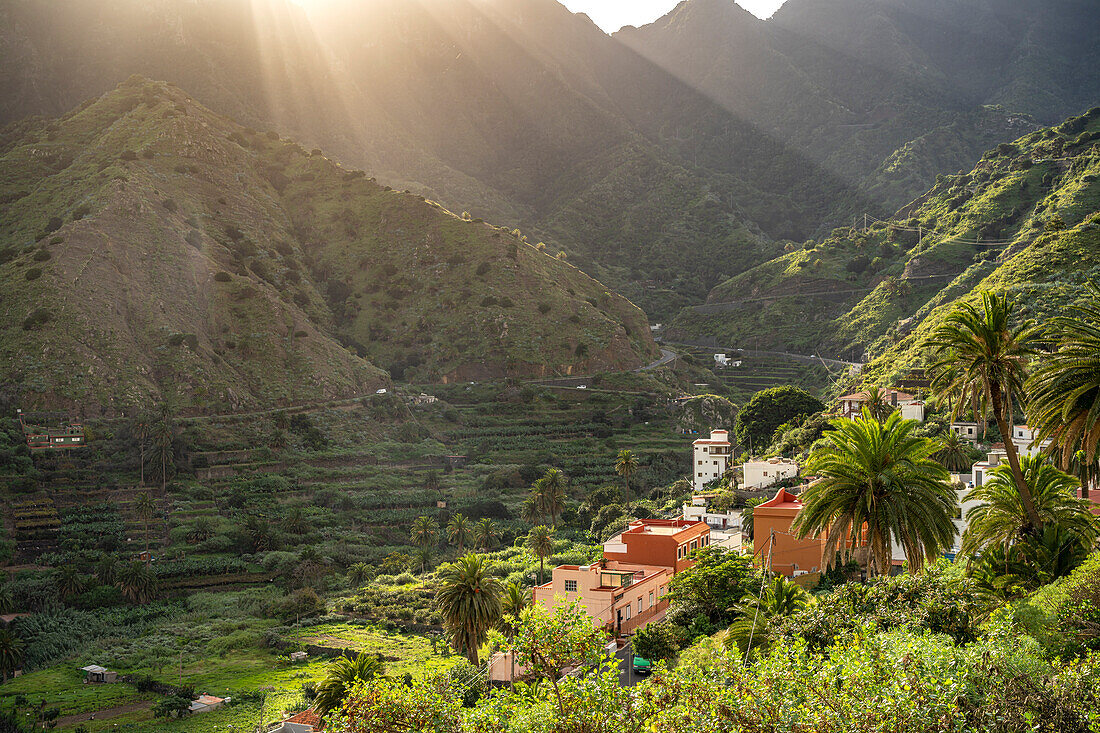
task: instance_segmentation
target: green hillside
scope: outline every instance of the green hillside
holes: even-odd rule
[[[390,190],[272,133],[259,133],[210,112],[175,87],[137,79],[57,120],[32,120],[7,128],[0,138],[0,276],[3,280],[0,381],[15,386],[25,404],[101,403],[108,409],[171,396],[184,408],[199,410],[346,397],[385,385],[388,377],[361,356],[403,378],[446,379],[576,373],[640,366],[656,353],[642,311],[574,268],[481,221],[465,220],[415,196]]]
[[[867,229],[839,229],[821,243],[811,242],[721,284],[712,291],[705,307],[683,310],[671,327],[670,338],[694,339],[715,337],[725,344],[759,343],[762,347],[859,359],[868,353],[879,357],[874,370],[901,371],[919,360],[914,346],[936,321],[940,308],[985,287],[1016,291],[1033,317],[1043,318],[1073,299],[1087,279],[1100,276],[1100,107],[1053,128],[1043,129],[988,152],[970,174],[940,177],[934,187],[887,222],[871,222]]]

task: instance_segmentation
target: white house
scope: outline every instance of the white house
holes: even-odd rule
[[[903,418],[923,422],[925,417],[925,406],[923,401],[911,395],[895,390],[885,390],[885,401],[900,411]],[[863,407],[870,398],[869,392],[864,391],[842,396],[839,400],[841,413],[844,417],[851,418],[860,416]]]
[[[959,439],[975,443],[978,439],[978,431],[979,427],[978,423],[968,422],[955,422],[950,424],[950,429]]]
[[[730,360],[728,355],[724,353],[717,353],[713,355],[716,366],[721,367],[725,367],[729,365]]]
[[[1014,425],[1012,432],[1012,441],[1020,455],[1033,455],[1050,446],[1052,442],[1049,438],[1041,442],[1037,442],[1037,437],[1038,431],[1025,424],[1023,425]]]
[[[1001,448],[997,448],[988,453],[985,460],[975,463],[972,468],[972,473],[971,482],[974,487],[978,487],[983,485],[989,471],[998,466],[1001,462],[1007,458],[1006,452]]]
[[[747,461],[742,467],[743,476],[742,485],[745,489],[765,488],[785,479],[798,476],[799,466],[795,461],[781,458],[771,458]]]
[[[709,439],[696,439],[693,444],[693,487],[695,492],[702,492],[707,483],[724,475],[729,466],[732,452],[732,445],[729,440],[729,433],[725,430],[712,430]]]

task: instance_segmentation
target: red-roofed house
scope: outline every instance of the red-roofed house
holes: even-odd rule
[[[885,401],[899,410],[903,418],[923,422],[925,417],[924,402],[915,396],[894,390],[885,390]],[[860,416],[863,407],[871,397],[867,391],[845,395],[839,398],[840,411],[843,417],[852,418]]]
[[[689,554],[710,544],[710,527],[704,522],[679,519],[647,519],[633,521],[623,532],[604,543],[603,561],[584,566],[564,565],[553,568],[551,580],[534,588],[533,601],[551,607],[562,600],[579,600],[586,608],[593,621],[619,635],[629,634],[648,623],[662,619],[667,609],[668,584],[673,575],[695,565]]]

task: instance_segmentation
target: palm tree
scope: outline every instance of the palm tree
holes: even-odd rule
[[[424,547],[418,547],[414,553],[414,557],[420,565],[422,573],[426,572],[426,567],[431,561],[434,555],[435,546],[426,546]]]
[[[741,510],[742,533],[748,536],[749,541],[754,539],[754,508],[765,501],[763,498],[754,498],[746,501],[746,506]]]
[[[764,588],[760,595],[750,593],[745,595],[740,603],[730,610],[740,615],[730,627],[725,642],[731,649],[735,644],[743,655],[750,649],[760,648],[767,649],[771,642],[771,626],[774,621],[793,615],[804,608],[811,600],[810,594],[799,586],[777,575]]]
[[[151,600],[155,594],[156,580],[151,569],[144,563],[140,561],[133,561],[123,565],[117,574],[116,583],[126,598],[134,603],[143,604]]]
[[[478,665],[478,649],[485,641],[489,630],[499,622],[502,611],[502,590],[499,581],[490,574],[491,567],[485,556],[469,552],[440,573],[440,585],[436,595],[436,605],[443,617],[445,626],[450,633],[455,652],[464,653],[472,664]]]
[[[148,491],[143,491],[136,496],[134,502],[134,508],[143,522],[145,535],[145,551],[148,555],[149,549],[149,524],[156,508],[155,500],[151,496]]]
[[[203,542],[212,537],[215,531],[216,527],[213,519],[207,516],[199,516],[194,521],[188,534],[188,540],[197,543]]]
[[[889,572],[894,538],[900,542],[912,572],[920,572],[925,560],[936,556],[953,541],[956,531],[952,520],[958,499],[948,483],[948,472],[929,457],[936,448],[934,440],[912,436],[917,421],[904,420],[898,412],[891,413],[884,424],[874,420],[865,409],[861,418],[836,420],[834,429],[825,433],[829,445],[811,455],[806,467],[806,473],[821,477],[802,494],[803,507],[792,525],[800,538],[827,533],[825,556],[831,563],[839,545],[849,538],[858,539],[865,531],[870,551],[869,566],[881,574]]]
[[[78,595],[84,591],[86,586],[84,577],[80,573],[76,567],[72,565],[66,565],[59,570],[56,583],[62,599],[66,599],[74,595]]]
[[[463,554],[464,545],[472,539],[473,531],[469,519],[464,515],[460,513],[456,513],[449,521],[447,527],[447,534],[450,541],[456,544],[458,555]]]
[[[873,418],[881,422],[886,420],[889,414],[897,409],[887,400],[887,392],[879,386],[871,386],[866,393],[867,397],[864,406],[870,413]]]
[[[139,457],[140,485],[144,486],[145,451],[151,428],[151,422],[149,416],[143,412],[135,416],[132,422],[131,428],[131,432],[139,447]]]
[[[428,549],[432,548],[436,545],[439,532],[439,526],[437,520],[427,516],[419,516],[413,523],[410,535],[411,539],[418,547]]]
[[[543,582],[545,559],[553,554],[554,530],[544,525],[540,525],[531,529],[527,536],[525,544],[528,549],[539,558],[540,563],[539,584]]]
[[[562,472],[555,468],[550,468],[543,477],[536,482],[538,501],[542,513],[550,518],[554,527],[565,507],[567,480]]]
[[[966,443],[954,432],[949,432],[940,442],[938,449],[930,457],[952,473],[960,473],[972,467],[973,461]]]
[[[370,566],[363,562],[358,562],[351,565],[348,569],[348,580],[355,586],[360,586],[370,577],[371,573]]]
[[[926,342],[937,350],[936,361],[930,368],[933,375],[932,387],[945,395],[953,406],[952,417],[957,419],[965,404],[978,404],[983,414],[988,404],[1003,437],[1008,461],[1031,526],[1036,530],[1041,529],[1042,521],[1022,474],[1016,449],[1011,439],[1011,431],[1014,400],[1023,394],[1026,362],[1033,353],[1036,330],[1030,322],[1015,323],[1015,305],[1006,295],[982,291],[980,308],[968,302],[958,303]]]
[[[498,630],[511,638],[519,631],[508,618],[518,619],[522,610],[530,604],[530,595],[518,583],[510,582],[504,588],[502,602],[502,616],[498,624]]]
[[[340,707],[347,696],[357,684],[369,681],[384,674],[385,665],[378,657],[361,652],[354,658],[342,656],[327,666],[325,678],[317,685],[313,706],[320,715],[324,716]]]
[[[616,472],[624,481],[624,501],[629,501],[631,488],[630,483],[631,479],[636,472],[638,467],[638,461],[633,451],[627,449],[623,449],[618,452],[614,467]]]
[[[480,520],[474,527],[473,532],[475,544],[481,550],[486,551],[493,548],[498,544],[501,534],[500,530],[496,522],[490,518],[486,517]]]
[[[1076,317],[1064,316],[1052,319],[1047,333],[1057,342],[1055,351],[1043,359],[1040,366],[1026,383],[1029,397],[1028,414],[1029,425],[1036,430],[1038,441],[1051,440],[1050,453],[1058,456],[1059,466],[1064,470],[1071,470],[1077,453],[1083,452],[1082,460],[1077,461],[1079,476],[1081,467],[1091,467],[1082,474],[1082,498],[1088,498],[1089,484],[1097,479],[1100,444],[1100,285],[1094,282],[1089,285],[1090,302],[1070,309]]]
[[[8,630],[0,630],[0,682],[6,683],[10,676],[21,667],[23,656],[24,645],[22,641]]]
[[[6,582],[0,582],[0,613],[11,613],[14,607],[14,598],[10,584]]]
[[[309,530],[309,523],[305,516],[304,510],[300,507],[294,507],[288,513],[282,521],[283,529],[293,534],[300,535],[306,534]]]
[[[96,563],[95,570],[95,574],[100,583],[107,585],[114,585],[117,579],[118,563],[113,557],[105,555]]]
[[[967,528],[962,540],[961,553],[968,555],[975,555],[992,546],[999,546],[1007,550],[1023,537],[1031,523],[1024,508],[1021,496],[1009,468],[1002,464],[992,469],[983,485],[972,490],[964,498],[965,502],[978,502],[967,514]],[[1076,497],[1077,480],[1050,464],[1042,455],[1024,456],[1021,466],[1029,495],[1033,497],[1042,520],[1077,536],[1086,547],[1092,547],[1098,536],[1097,521],[1090,512],[1091,502]]]
[[[539,498],[537,494],[537,481],[536,486],[532,487],[531,493],[524,499],[521,509],[521,520],[527,523],[534,524],[538,522],[543,516],[540,507]]]
[[[161,405],[159,418],[152,426],[153,445],[155,453],[161,465],[162,481],[162,492],[166,490],[166,484],[169,468],[174,467],[174,445],[176,429],[171,406],[165,403]]]

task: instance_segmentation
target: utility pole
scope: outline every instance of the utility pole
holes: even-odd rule
[[[868,215],[865,211],[864,218],[864,220],[863,233],[866,234],[868,229]]]

